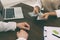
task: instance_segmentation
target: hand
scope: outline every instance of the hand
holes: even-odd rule
[[[56,16],[56,12],[46,12],[48,13],[44,13],[41,17],[47,19],[48,19],[49,14],[50,15],[53,16]]]
[[[18,38],[22,37],[26,39],[27,40],[28,38],[28,33],[26,31],[22,30],[19,31],[21,32],[17,32],[17,36]]]
[[[33,11],[35,14],[39,13],[40,9],[38,6],[35,6]]]
[[[17,23],[17,27],[22,29],[29,30],[30,30],[30,25],[27,23],[25,22],[21,22],[23,23]]]
[[[49,13],[45,13],[40,16],[40,17],[46,19],[48,19]]]

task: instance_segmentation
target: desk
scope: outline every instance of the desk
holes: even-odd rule
[[[28,12],[31,12],[33,8],[29,6],[22,3],[20,4],[18,4],[14,6],[18,6],[22,7],[23,13],[25,18],[23,19],[11,20],[6,21],[6,22],[11,21],[20,22],[24,22],[24,21],[30,24],[31,30],[29,32],[29,36],[28,40],[44,40],[43,37],[43,29],[44,25],[51,26],[60,26],[60,19],[58,19],[55,17],[51,18],[53,17],[49,18],[49,20],[45,20],[44,22],[44,20],[38,21],[37,22],[36,17],[30,17],[28,14]],[[14,31],[10,31],[6,32],[1,32],[0,35],[0,40],[16,40],[16,31],[12,32]]]

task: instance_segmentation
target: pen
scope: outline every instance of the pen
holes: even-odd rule
[[[51,34],[54,36],[58,38],[60,38],[60,36],[58,36],[54,34]]]

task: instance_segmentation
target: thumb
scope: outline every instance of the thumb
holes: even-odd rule
[[[17,36],[19,33],[20,32],[17,32]]]
[[[48,19],[48,15],[44,17],[46,18],[44,19]]]

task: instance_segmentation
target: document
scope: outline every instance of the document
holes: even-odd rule
[[[44,40],[60,40],[60,27],[56,27],[50,26],[44,26]]]
[[[32,17],[35,17],[39,15],[33,12],[29,12],[28,14]]]
[[[21,0],[0,0],[4,8],[6,7],[10,7],[19,3],[21,3]]]

